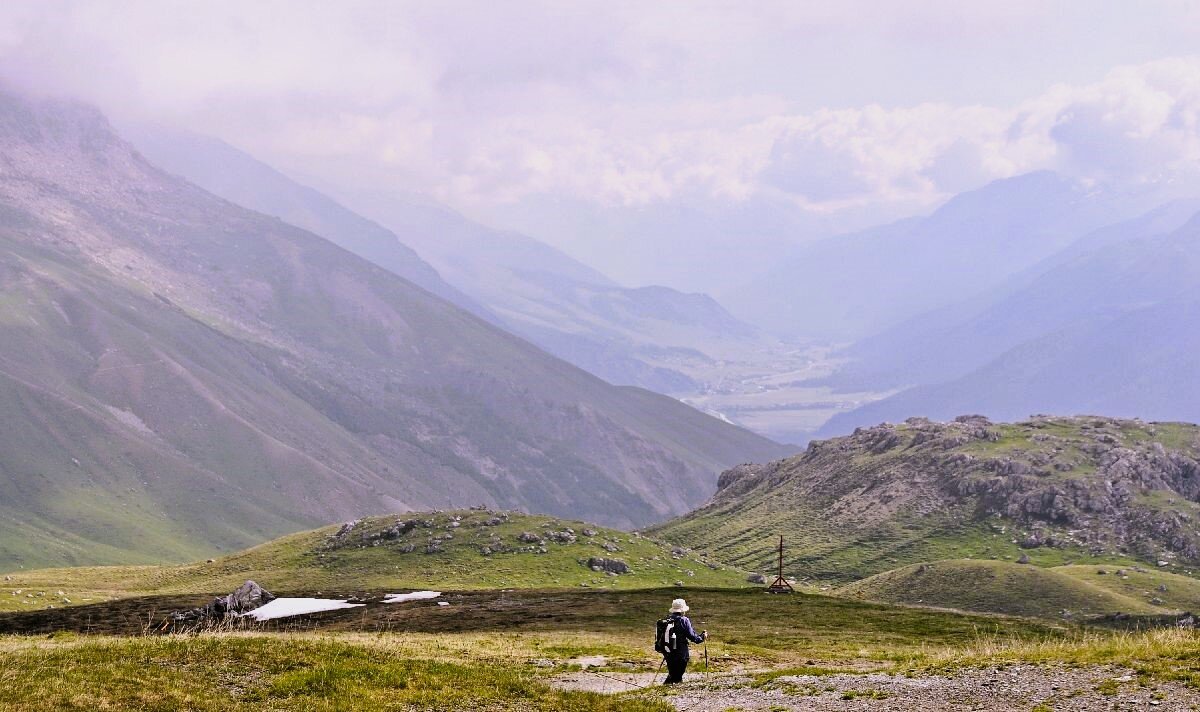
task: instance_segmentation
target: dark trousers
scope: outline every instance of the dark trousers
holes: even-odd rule
[[[690,659],[690,653],[685,649],[666,656],[666,663],[668,674],[664,684],[673,684],[682,682],[682,680]]]

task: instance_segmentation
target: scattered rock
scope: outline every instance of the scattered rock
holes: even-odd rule
[[[1020,564],[1029,564],[1031,560],[1027,553],[1022,553],[1022,555],[1018,558],[1017,563]]]
[[[585,565],[595,571],[606,571],[618,574],[630,573],[630,569],[627,563],[623,560],[598,557],[590,557]]]
[[[532,532],[524,531],[516,538],[523,543],[538,544],[542,544],[542,538]]]
[[[752,573],[747,576],[746,581],[750,583],[757,584],[766,584],[766,579],[762,574],[756,573]]]

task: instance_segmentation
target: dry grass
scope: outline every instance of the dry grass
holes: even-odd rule
[[[1108,665],[1127,668],[1146,678],[1179,681],[1200,688],[1200,637],[1195,630],[1169,628],[1143,631],[1095,631],[1083,630],[1058,638],[1001,638],[988,635],[962,646],[927,650],[909,660],[900,662],[898,668],[913,672],[1022,663],[1079,666]]]
[[[526,642],[512,639],[485,641],[467,636],[205,634],[132,638],[70,636],[46,639],[11,639],[0,641],[0,708],[7,710],[93,710],[116,709],[171,710],[222,710],[253,706],[276,710],[570,710],[593,711],[642,710],[652,712],[671,709],[656,702],[553,690],[538,680],[533,669],[521,660],[536,649]]]

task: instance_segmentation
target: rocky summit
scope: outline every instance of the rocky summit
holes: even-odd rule
[[[964,557],[1057,564],[1120,556],[1158,567],[1185,567],[1200,563],[1200,540],[1194,524],[1200,512],[1200,428],[1194,425],[1092,417],[1035,417],[1019,423],[996,424],[981,416],[963,416],[945,424],[921,418],[856,430],[849,436],[811,443],[803,455],[762,465],[741,465],[722,474],[718,492],[704,508],[660,527],[659,534],[754,568],[766,568],[772,553],[771,538],[781,532],[789,542],[788,566],[794,574],[820,580],[849,580],[922,561]]]

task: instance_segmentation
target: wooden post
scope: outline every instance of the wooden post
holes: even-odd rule
[[[778,550],[778,574],[776,579],[766,590],[771,593],[793,593],[794,589],[790,583],[784,578],[783,571],[783,536],[780,535]]]

